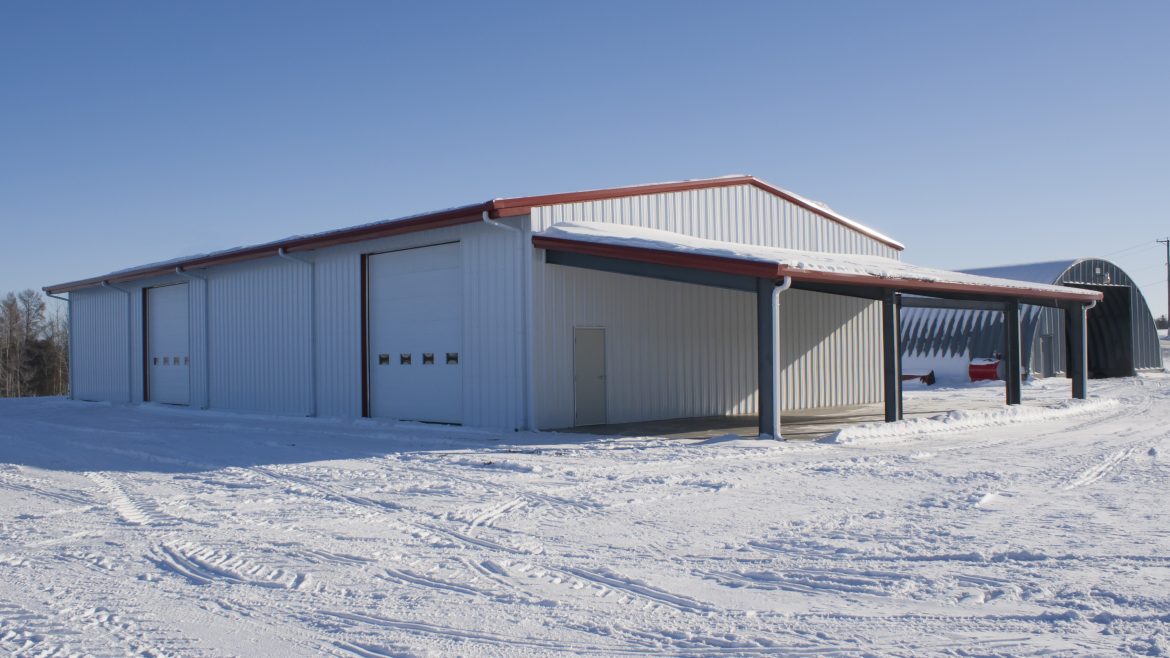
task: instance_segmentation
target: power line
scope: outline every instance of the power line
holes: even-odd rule
[[[1144,242],[1116,251],[1110,253],[1105,255],[1105,258],[1145,247],[1147,248],[1154,247],[1159,241],[1144,241]]]
[[[1157,264],[1149,265],[1143,267],[1132,269],[1127,268],[1126,272],[1130,274],[1137,272],[1143,272],[1157,268],[1165,268],[1167,264],[1163,263],[1155,263]]]

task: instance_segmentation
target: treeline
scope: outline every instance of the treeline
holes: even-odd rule
[[[29,289],[18,293],[7,293],[0,301],[0,397],[16,397],[62,395],[68,393],[69,378],[68,373],[69,338],[67,313],[59,308],[50,313],[45,300],[39,292]]]

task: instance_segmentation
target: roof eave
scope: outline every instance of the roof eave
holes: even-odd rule
[[[151,266],[43,287],[45,293],[56,294],[97,286],[103,283],[118,283],[165,275],[181,270],[203,268],[277,256],[281,249],[287,252],[306,251],[366,240],[375,239],[428,229],[435,229],[481,221],[483,212],[496,216],[491,201],[454,209],[421,215],[402,220],[368,225],[351,229],[289,239],[216,255],[202,256],[170,262],[165,265]]]
[[[536,207],[586,201],[744,185],[751,185],[900,251],[905,248],[901,243],[854,221],[752,176],[741,175],[716,178],[642,185],[546,195],[498,199],[447,210],[428,213],[401,219],[263,244],[235,251],[169,262],[165,265],[154,265],[43,287],[44,292],[55,294],[97,286],[104,282],[119,283],[174,273],[176,267],[183,269],[201,268],[275,256],[282,248],[287,252],[303,251],[395,235],[480,221],[485,211],[493,218],[505,218],[528,214]]]
[[[532,244],[538,248],[566,251],[605,258],[612,258],[737,275],[778,280],[788,276],[794,281],[912,292],[928,295],[932,293],[965,294],[982,298],[1005,298],[1086,303],[1103,299],[1103,293],[1087,290],[1052,291],[1006,286],[999,286],[828,272],[795,268],[773,262],[702,254],[535,235]]]

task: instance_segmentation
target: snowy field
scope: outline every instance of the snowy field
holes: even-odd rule
[[[988,409],[841,433],[834,442],[707,441],[484,433],[360,422],[276,418],[46,400],[0,400],[0,650],[16,655],[343,656],[899,655],[1168,655],[1170,647],[1170,375],[1091,382],[1088,403],[1068,404],[1064,379],[1027,385],[1023,411]],[[1001,388],[909,391],[909,408],[974,409]]]

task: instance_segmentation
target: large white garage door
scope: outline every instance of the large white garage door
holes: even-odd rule
[[[156,402],[175,404],[189,404],[190,388],[189,315],[187,283],[146,289],[144,298],[146,319],[147,399]]]
[[[373,255],[368,258],[368,366],[370,374],[370,416],[431,422],[462,423],[462,278],[460,245],[452,243]]]

